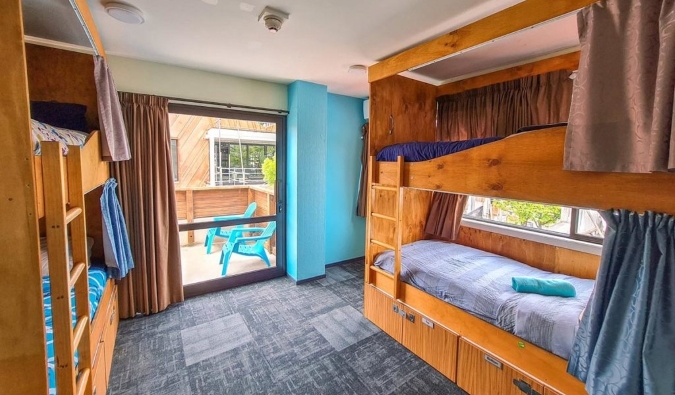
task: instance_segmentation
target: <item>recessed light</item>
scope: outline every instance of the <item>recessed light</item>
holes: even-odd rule
[[[359,75],[367,74],[367,67],[364,65],[350,65],[348,69],[348,73],[352,74]]]
[[[130,24],[140,24],[144,23],[143,13],[137,8],[128,4],[120,2],[108,2],[103,5],[107,13],[112,17],[122,22]]]

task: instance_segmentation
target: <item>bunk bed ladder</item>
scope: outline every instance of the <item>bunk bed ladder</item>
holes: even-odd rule
[[[371,155],[369,158],[368,184],[370,189],[370,195],[368,200],[367,209],[368,214],[367,221],[367,238],[369,245],[375,245],[387,249],[393,250],[395,254],[394,274],[382,273],[393,278],[394,282],[394,298],[399,299],[399,288],[401,260],[402,232],[402,217],[403,195],[402,191],[404,162],[402,155],[397,158],[397,174],[395,184],[391,185],[373,182],[374,165],[376,164],[375,158]],[[374,207],[375,191],[382,191],[396,193],[396,200],[395,211],[393,216],[386,215],[375,211]],[[395,239],[394,243],[390,243],[380,240],[374,239],[372,233],[372,218],[376,218],[392,222],[395,230]],[[370,272],[373,261],[373,255],[369,250],[366,256],[366,283],[371,283],[370,278]]]
[[[70,147],[68,155],[64,158],[59,143],[53,142],[42,142],[42,163],[44,180],[45,226],[47,237],[52,310],[55,368],[57,391],[58,395],[92,395],[92,370],[90,332],[90,318],[88,292],[88,257],[87,250],[84,193],[82,185],[81,160],[79,147]],[[73,287],[76,321],[73,327],[71,298]],[[69,269],[69,255],[72,256],[73,266]],[[70,232],[70,254],[68,234]],[[77,351],[77,365],[74,359]],[[67,173],[64,169],[67,161]]]

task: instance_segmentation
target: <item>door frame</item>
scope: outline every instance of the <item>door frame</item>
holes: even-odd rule
[[[179,224],[179,232],[191,230],[206,229],[216,226],[228,226],[272,221],[276,221],[276,246],[277,250],[275,267],[240,274],[230,277],[221,277],[183,286],[185,298],[221,291],[227,289],[285,276],[286,270],[286,171],[287,118],[286,112],[278,111],[279,113],[238,110],[220,107],[169,102],[169,113],[176,113],[218,118],[275,123],[277,139],[275,152],[277,160],[275,191],[276,205],[276,215],[224,221],[213,221],[184,224]]]

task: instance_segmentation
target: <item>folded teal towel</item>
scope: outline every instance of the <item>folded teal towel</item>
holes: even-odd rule
[[[573,285],[569,282],[564,280],[548,279],[542,279],[530,277],[512,277],[512,287],[516,292],[527,293],[533,293],[549,296],[576,297],[576,291]]]

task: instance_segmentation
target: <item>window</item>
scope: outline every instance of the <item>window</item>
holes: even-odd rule
[[[170,142],[171,158],[171,162],[174,182],[178,182],[179,181],[178,174],[178,154],[177,150],[178,140],[176,139],[171,139]]]
[[[605,222],[597,211],[521,201],[481,197],[477,196],[469,196],[465,209],[463,217],[488,222],[498,223],[503,225],[527,229],[527,230],[596,243],[601,243],[604,236]]]

